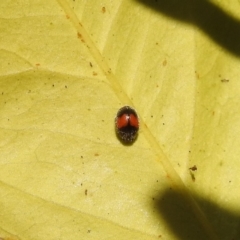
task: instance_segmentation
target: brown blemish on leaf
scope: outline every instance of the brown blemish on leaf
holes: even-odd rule
[[[195,71],[195,76],[196,74],[197,79],[199,79],[199,75],[197,71]]]
[[[194,173],[191,171],[196,171],[197,170],[197,166],[195,165],[189,168],[190,171],[191,169],[190,174],[191,178],[194,183],[196,179]]]
[[[195,175],[191,172],[190,171],[191,178],[194,183],[196,179],[195,180]]]
[[[84,43],[85,43],[85,42],[82,35],[78,32],[77,35],[80,40]]]
[[[189,168],[189,169],[193,171],[196,171],[197,170],[197,166],[195,165]]]
[[[223,83],[226,83],[230,81],[227,79],[221,79],[222,84]]]

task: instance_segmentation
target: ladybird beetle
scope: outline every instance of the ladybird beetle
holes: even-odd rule
[[[115,126],[117,135],[122,142],[126,144],[130,144],[136,139],[139,128],[139,121],[138,116],[135,110],[132,108],[128,106],[124,106],[118,110],[115,120]]]

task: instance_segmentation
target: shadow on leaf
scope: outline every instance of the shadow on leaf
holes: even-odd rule
[[[200,225],[200,224],[193,212],[181,195],[175,192],[171,189],[167,189],[161,196],[154,196],[154,207],[157,211],[165,220],[167,225],[175,235],[177,239],[188,240],[196,240],[209,239],[209,237],[205,235],[204,231]],[[228,210],[222,208],[214,203],[208,201],[195,195],[194,198],[197,202],[217,235],[219,239],[226,240],[235,240],[240,239],[240,213],[229,212]]]
[[[240,57],[240,21],[227,13],[213,3],[209,1],[203,0],[158,0],[134,0],[148,6],[157,11],[167,16],[196,26],[200,29],[206,34],[214,41],[234,55]],[[185,36],[179,36],[180,38]]]

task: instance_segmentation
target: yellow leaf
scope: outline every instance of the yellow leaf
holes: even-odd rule
[[[0,214],[0,240],[23,239],[75,239],[142,239],[146,240],[161,239],[240,239],[240,213],[239,200],[240,138],[237,133],[240,128],[239,101],[239,55],[237,41],[221,38],[227,29],[239,32],[239,1],[234,0],[230,5],[218,0],[218,6],[212,2],[185,0],[182,4],[164,0],[152,1],[116,1],[75,1],[65,0],[11,1],[0,2],[0,127]],[[130,146],[123,145],[115,135],[114,120],[117,110],[125,104],[135,108],[140,118],[140,129],[137,140]],[[227,27],[221,31],[222,18]]]

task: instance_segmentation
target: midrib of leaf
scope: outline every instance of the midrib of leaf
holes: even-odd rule
[[[204,229],[206,233],[210,239],[218,239],[218,238],[205,215],[196,202],[183,182],[180,177],[174,169],[171,164],[158,142],[153,135],[146,124],[140,116],[139,116],[141,123],[141,131],[145,136],[151,147],[157,156],[157,160],[163,167],[175,191],[182,195],[185,200],[191,208],[194,213]],[[79,20],[74,12],[70,7],[66,0],[57,0],[59,4],[62,8],[66,14],[67,18],[71,21],[73,25],[76,29],[80,41],[88,48],[89,52],[93,57],[105,75],[111,87],[120,101],[125,103],[131,106],[135,106],[131,100],[128,96],[123,89],[102,55]]]

